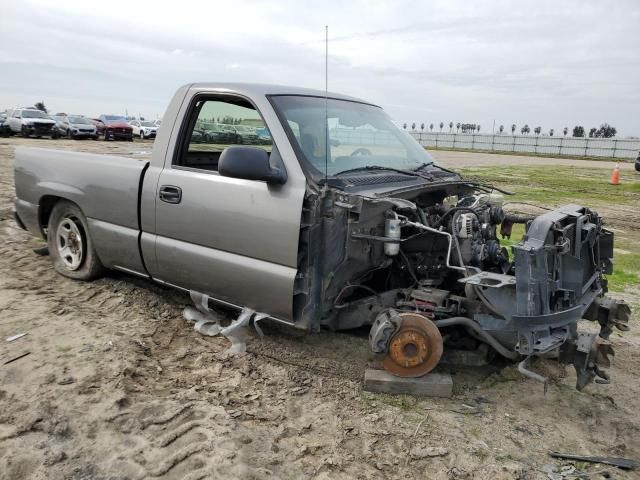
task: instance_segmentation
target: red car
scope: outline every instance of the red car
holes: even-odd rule
[[[128,123],[126,117],[118,115],[102,115],[98,118],[104,125],[103,134],[104,132],[104,140],[117,139],[125,139],[129,141],[133,141],[133,129]]]
[[[97,134],[99,135],[103,135],[104,133],[104,129],[105,125],[104,124],[101,120],[93,118],[90,118],[91,123],[96,127]]]

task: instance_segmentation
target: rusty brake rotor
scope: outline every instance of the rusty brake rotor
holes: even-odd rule
[[[443,352],[443,341],[438,328],[431,320],[417,313],[407,312],[399,314],[402,320],[399,328],[391,338],[388,350],[383,362],[384,369],[399,377],[420,377],[431,371],[438,363]]]

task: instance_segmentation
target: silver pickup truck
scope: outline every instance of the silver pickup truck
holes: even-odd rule
[[[547,382],[526,367],[533,356],[553,356],[576,367],[579,390],[592,381],[608,382],[604,367],[612,348],[606,340],[614,327],[626,330],[630,307],[606,296],[606,275],[612,272],[613,236],[596,213],[579,205],[566,205],[536,217],[505,214],[499,189],[464,178],[438,165],[410,135],[395,126],[382,109],[365,101],[333,93],[278,86],[239,84],[193,84],[180,87],[168,107],[150,161],[114,156],[18,147],[15,162],[16,220],[23,227],[47,240],[53,266],[61,275],[80,280],[95,279],[107,269],[116,269],[190,292],[205,310],[221,305],[244,311],[242,318],[268,318],[311,331],[321,328],[348,329],[370,324],[370,348],[388,371],[400,376],[421,376],[433,369],[447,352],[472,351],[489,358],[496,353],[518,363],[522,374]],[[244,145],[241,137],[207,130],[209,124],[245,125],[262,132],[259,145]],[[525,223],[526,235],[507,252],[497,235],[509,236],[514,223]],[[581,318],[600,322],[600,334],[578,333],[577,325]]]

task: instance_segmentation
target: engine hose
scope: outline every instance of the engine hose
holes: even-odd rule
[[[433,321],[438,328],[442,328],[452,326],[463,326],[471,329],[480,336],[482,340],[488,344],[493,348],[501,355],[512,360],[516,360],[520,358],[520,354],[506,348],[501,344],[490,334],[481,328],[478,323],[467,317],[453,317],[446,319]]]
[[[535,216],[531,215],[520,215],[516,214],[506,213],[504,218],[503,223],[524,224],[536,218]]]

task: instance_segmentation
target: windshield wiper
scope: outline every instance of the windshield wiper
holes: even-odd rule
[[[410,170],[417,172],[421,170],[426,167],[434,165],[434,162],[429,162],[427,163],[423,163],[416,167]]]
[[[426,179],[432,182],[433,178],[429,175],[422,174],[416,171],[410,170],[399,169],[391,167],[387,167],[375,165],[371,165],[367,166],[359,167],[342,171],[333,176],[339,176],[344,174],[357,172],[360,171],[390,171],[410,176],[418,177]]]

